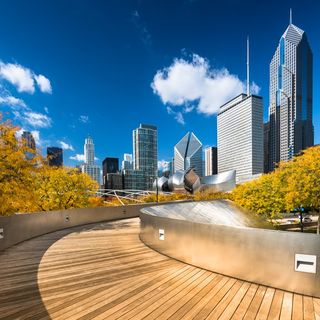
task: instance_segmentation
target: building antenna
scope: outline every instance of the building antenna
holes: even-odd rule
[[[247,96],[251,95],[250,94],[250,73],[249,56],[249,35],[247,38]]]
[[[289,24],[292,24],[292,8],[290,8],[290,13]]]

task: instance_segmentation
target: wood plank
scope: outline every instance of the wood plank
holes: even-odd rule
[[[273,299],[275,291],[275,289],[271,288],[267,288],[266,292],[263,299],[256,317],[260,320],[266,320],[268,317]]]
[[[260,307],[262,301],[266,292],[267,288],[263,286],[259,286],[253,299],[250,304],[249,308],[248,308],[246,313],[244,317],[245,320],[248,320],[255,319],[258,311]]]
[[[315,318],[316,320],[320,320],[320,299],[316,298],[313,298],[314,309],[315,313]]]
[[[294,294],[293,297],[292,317],[292,320],[299,320],[303,319],[303,296],[302,296],[298,294]]]
[[[245,296],[242,300],[232,317],[231,319],[234,320],[238,320],[243,319],[251,302],[255,295],[258,288],[258,285],[254,284],[250,284],[250,287],[247,292]]]
[[[269,314],[267,319],[270,320],[272,320],[279,319],[282,305],[283,300],[284,292],[280,290],[276,290],[274,295],[273,300],[271,305]]]
[[[292,293],[286,292],[285,291],[283,298],[282,306],[280,316],[280,320],[291,320],[292,314],[293,295]]]
[[[243,298],[246,294],[250,286],[250,283],[246,282],[244,282],[241,287],[231,301],[229,301],[225,309],[222,314],[219,318],[219,320],[227,320],[231,319],[236,310],[240,304]],[[210,315],[209,318],[210,320]]]
[[[303,319],[306,320],[314,320],[315,318],[314,312],[313,301],[312,297],[307,296],[303,296],[303,315],[304,315]]]

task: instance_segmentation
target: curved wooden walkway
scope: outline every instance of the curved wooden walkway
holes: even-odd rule
[[[155,252],[142,244],[138,238],[139,228],[139,219],[131,219],[119,221],[83,226],[48,234],[22,243],[0,254],[0,319],[219,319],[320,319],[320,299],[298,295],[234,279],[181,263]]]

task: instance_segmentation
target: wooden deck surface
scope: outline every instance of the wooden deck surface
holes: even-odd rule
[[[0,254],[0,319],[298,319],[320,319],[320,299],[290,293],[223,276],[173,260],[154,251],[144,245],[138,238],[139,228],[139,219],[132,219],[84,226],[56,232],[30,240],[11,248]]]

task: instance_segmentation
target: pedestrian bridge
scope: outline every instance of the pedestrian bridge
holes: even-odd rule
[[[0,319],[221,319],[320,319],[320,299],[293,293],[225,276],[178,261],[155,251],[143,244],[139,239],[140,225],[138,217],[110,222],[103,222],[70,228],[46,234],[13,246],[0,253]]]

